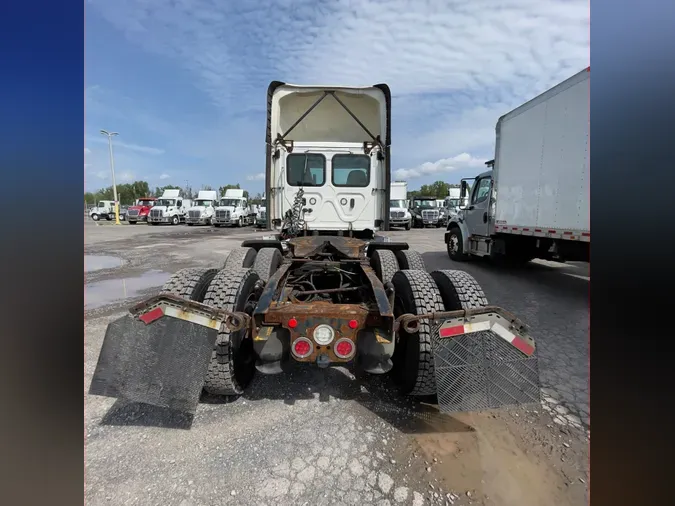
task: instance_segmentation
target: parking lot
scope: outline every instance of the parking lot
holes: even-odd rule
[[[589,271],[586,265],[534,261],[521,268],[504,268],[483,260],[457,264],[447,257],[441,228],[388,232],[394,240],[407,242],[423,254],[427,269],[464,269],[474,276],[483,288],[490,303],[504,307],[525,321],[538,342],[543,406],[449,416],[440,414],[433,405],[421,404],[397,397],[387,378],[357,377],[342,369],[295,368],[289,376],[258,376],[244,397],[226,404],[214,400],[201,404],[194,417],[86,394],[108,322],[122,315],[129,304],[157,291],[171,274],[185,267],[221,266],[228,252],[243,240],[263,234],[252,228],[219,229],[208,227],[123,225],[85,220],[85,352],[87,503],[156,505],[275,504],[317,505],[322,504],[421,504],[570,505],[588,502],[588,446],[590,424],[588,400]]]

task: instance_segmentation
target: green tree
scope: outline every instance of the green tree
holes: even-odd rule
[[[437,181],[429,185],[422,185],[419,191],[421,195],[429,196],[433,196],[439,199],[443,199],[448,196],[448,190],[450,186],[449,184],[442,181]]]

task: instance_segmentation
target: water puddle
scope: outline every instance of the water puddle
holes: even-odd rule
[[[137,277],[133,277],[121,279],[114,279],[97,282],[85,285],[85,310],[96,309],[109,304],[138,296],[140,292],[156,287],[159,289],[169,278],[171,274],[158,270],[151,270]]]
[[[126,262],[122,259],[117,257],[111,256],[88,255],[84,255],[84,272],[90,272],[100,270],[113,268],[122,266]]]

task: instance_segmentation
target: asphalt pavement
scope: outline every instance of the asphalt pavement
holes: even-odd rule
[[[447,416],[433,406],[398,397],[387,378],[359,377],[342,368],[322,370],[298,367],[286,376],[257,376],[245,395],[231,403],[206,398],[193,416],[86,394],[108,322],[122,315],[130,304],[155,292],[171,274],[185,267],[220,266],[230,250],[246,238],[262,235],[253,229],[219,229],[205,227],[96,224],[85,219],[85,334],[86,500],[87,504],[189,505],[340,504],[421,504],[570,505],[588,501],[588,443],[590,436],[588,397],[588,292],[588,266],[535,261],[519,269],[499,267],[483,260],[457,264],[446,256],[441,230],[432,229],[389,232],[394,240],[405,240],[423,254],[428,269],[464,269],[478,280],[490,301],[515,313],[531,327],[540,357],[540,375],[544,387],[542,406]]]

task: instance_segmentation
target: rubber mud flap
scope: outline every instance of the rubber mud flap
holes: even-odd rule
[[[148,325],[131,315],[126,315],[108,325],[98,361],[89,390],[90,394],[118,398],[191,413],[196,411],[211,356],[218,333],[216,329],[172,317],[164,316]]]

